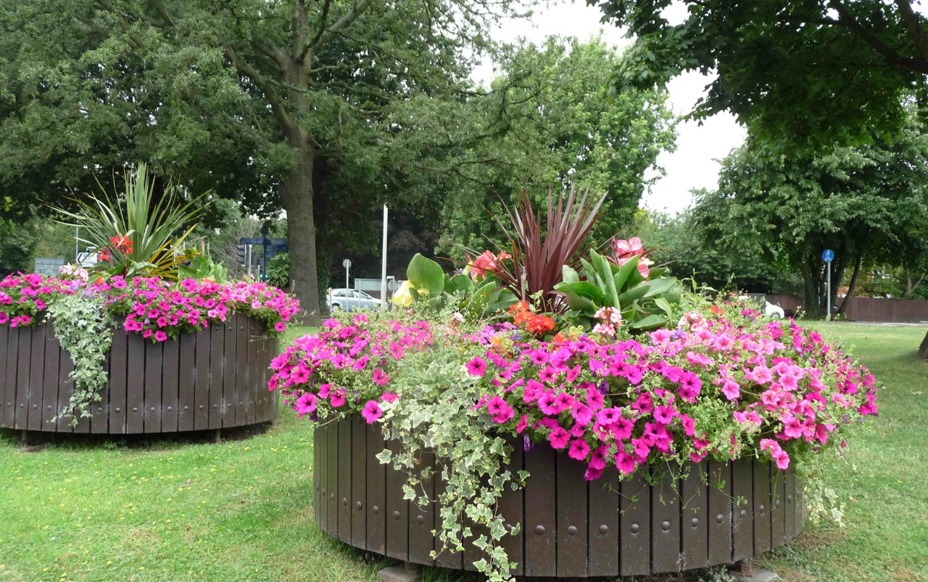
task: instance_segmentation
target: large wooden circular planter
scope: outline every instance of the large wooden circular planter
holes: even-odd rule
[[[504,545],[511,559],[518,562],[514,575],[557,577],[619,576],[671,572],[737,562],[785,544],[800,532],[805,522],[801,486],[792,471],[783,473],[767,464],[744,459],[731,463],[704,462],[694,466],[685,480],[664,476],[651,486],[640,474],[620,484],[614,471],[594,483],[583,480],[584,466],[544,444],[524,452],[521,445],[514,447],[513,469],[525,469],[531,473],[524,490],[504,494],[499,507],[509,524],[522,523],[522,530],[517,536],[506,536]],[[329,423],[316,429],[314,452],[314,509],[316,521],[324,531],[353,546],[404,561],[473,571],[473,562],[481,558],[480,550],[471,546],[462,553],[441,553],[433,560],[429,553],[439,547],[430,530],[440,526],[434,502],[425,508],[403,500],[403,474],[381,464],[374,456],[386,447],[382,433],[359,419]],[[433,500],[437,484],[430,482],[425,485]]]
[[[155,344],[137,334],[116,330],[107,363],[109,382],[100,401],[92,406],[92,418],[84,418],[73,428],[68,418],[50,422],[69,401],[74,386],[66,379],[74,366],[70,354],[61,348],[50,325],[21,328],[0,327],[0,428],[30,431],[119,434],[164,433],[240,427],[274,420],[278,412],[277,394],[267,390],[269,362],[277,354],[277,339],[266,335],[263,323],[235,314],[226,324],[215,324],[196,333],[183,334],[177,339]]]

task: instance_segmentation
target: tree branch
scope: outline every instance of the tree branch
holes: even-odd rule
[[[330,26],[324,30],[314,38],[312,42],[308,43],[301,53],[301,59],[310,51],[323,45],[333,36],[351,24],[372,4],[373,0],[360,0],[355,6]]]
[[[922,58],[904,57],[878,37],[872,31],[857,20],[839,0],[829,0],[827,5],[839,14],[839,23],[843,25],[874,49],[889,65],[923,74],[928,74],[928,61]]]
[[[316,46],[326,29],[326,24],[328,19],[329,11],[331,7],[331,0],[325,0],[321,12],[319,19],[319,26],[317,31],[312,40],[308,43],[308,47]],[[305,49],[303,55],[305,56],[306,52]]]
[[[928,41],[922,31],[918,15],[915,14],[908,0],[895,0],[895,3],[910,38],[914,44],[919,57],[924,61],[928,61]]]
[[[252,38],[251,43],[254,48],[260,52],[266,55],[276,62],[281,72],[285,73],[287,69],[287,55],[280,49],[278,47],[272,46],[258,39]]]
[[[277,93],[272,83],[262,75],[248,63],[240,59],[236,53],[232,48],[227,46],[223,48],[224,54],[240,74],[247,77],[259,88],[265,93],[273,113],[275,117],[281,125],[283,130],[288,132],[293,129],[293,124],[286,110],[280,97]]]

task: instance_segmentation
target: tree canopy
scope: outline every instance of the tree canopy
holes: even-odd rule
[[[680,22],[671,22],[668,13],[672,0],[587,0],[601,7],[605,19],[626,27],[635,41],[613,80],[617,86],[654,86],[686,70],[718,74],[694,112],[699,117],[728,109],[756,135],[805,146],[826,144],[835,139],[868,140],[873,132],[890,133],[904,123],[903,101],[913,95],[924,100],[928,70],[928,22],[915,0],[813,0],[798,2],[775,0],[685,0],[686,15]]]

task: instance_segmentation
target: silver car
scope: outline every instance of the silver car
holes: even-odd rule
[[[329,311],[337,310],[354,311],[372,309],[379,309],[381,304],[380,300],[373,297],[364,292],[353,289],[339,288],[341,289],[331,289],[326,300]]]

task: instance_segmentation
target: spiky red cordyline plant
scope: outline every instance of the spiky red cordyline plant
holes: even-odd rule
[[[607,195],[603,193],[595,202],[591,197],[589,188],[578,198],[578,189],[572,186],[566,200],[559,196],[556,202],[553,192],[549,187],[546,218],[535,211],[527,192],[523,189],[518,207],[514,210],[503,204],[512,225],[512,229],[507,228],[498,216],[493,215],[509,241],[512,269],[501,262],[496,273],[502,285],[510,289],[520,298],[531,301],[536,295],[541,301],[535,306],[545,312],[560,312],[567,306],[553,287],[562,281],[562,265],[576,266],[580,259],[593,245],[587,241],[587,237],[599,216],[600,209]],[[546,228],[542,230],[542,221],[546,222]]]

